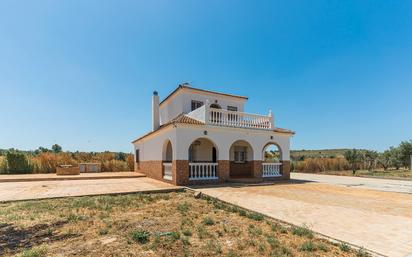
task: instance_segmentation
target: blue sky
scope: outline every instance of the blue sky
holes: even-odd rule
[[[188,82],[196,87],[250,96],[246,112],[266,114],[271,107],[275,115],[276,126],[291,129],[298,132],[292,140],[293,149],[362,148],[382,150],[403,140],[412,139],[412,36],[412,1],[314,1],[83,1],[22,1],[3,0],[0,4],[0,148],[36,149],[39,145],[49,147],[54,143],[62,145],[65,150],[94,150],[131,151],[131,140],[150,130],[150,108],[151,92],[156,89],[163,98],[181,82]]]

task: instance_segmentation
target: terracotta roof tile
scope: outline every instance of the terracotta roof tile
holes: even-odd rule
[[[189,89],[201,92],[203,92],[215,94],[226,96],[228,96],[238,98],[247,99],[249,98],[245,96],[241,96],[232,94],[224,93],[213,91],[196,88],[189,86],[187,85],[189,84],[181,84],[172,92],[165,98],[160,102],[160,106],[161,105],[168,99],[177,92],[182,89]]]
[[[283,133],[291,134],[295,134],[295,132],[291,130],[280,128],[274,128],[273,132],[274,130],[274,132]]]
[[[170,125],[177,124],[185,124],[198,125],[202,125],[206,124],[202,122],[192,118],[184,114],[182,114],[178,115],[178,116],[166,123],[161,125],[157,130],[149,132],[131,142],[133,143],[146,137],[166,127]]]

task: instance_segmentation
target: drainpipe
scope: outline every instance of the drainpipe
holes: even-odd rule
[[[156,91],[153,92],[152,101],[152,131],[159,129],[160,125],[159,108],[159,99],[158,92]]]

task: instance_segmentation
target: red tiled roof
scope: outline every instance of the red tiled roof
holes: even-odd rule
[[[282,133],[291,134],[295,134],[295,132],[291,130],[280,128],[274,128],[273,132],[274,131],[275,132]]]
[[[201,92],[203,92],[215,94],[226,96],[228,96],[237,98],[248,99],[248,97],[231,94],[224,93],[213,91],[212,91],[201,89],[196,88],[192,87],[186,85],[188,84],[182,84],[184,85],[180,85],[164,99],[161,101],[160,105],[161,105],[168,99],[177,92],[182,89],[189,89]]]
[[[178,116],[166,123],[161,125],[157,130],[149,132],[131,142],[133,143],[142,139],[170,125],[177,124],[185,124],[198,125],[202,125],[206,124],[202,122],[192,118],[184,114],[183,114],[178,115]]]

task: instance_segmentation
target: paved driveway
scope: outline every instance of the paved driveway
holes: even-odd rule
[[[402,257],[412,252],[412,194],[389,192],[384,192],[387,188],[378,186],[377,190],[366,189],[381,183],[385,184],[384,180],[379,182],[365,178],[350,178],[350,184],[362,184],[366,186],[347,186],[347,177],[332,176],[334,178],[317,178],[323,182],[308,182],[308,180],[316,180],[316,176],[311,179],[303,175],[304,180],[294,180],[289,183],[261,186],[244,186],[228,185],[223,187],[204,188],[198,189],[205,193],[276,218],[297,225],[307,224],[315,231],[331,237],[352,243],[391,257]],[[403,191],[402,186],[398,191]]]
[[[291,173],[291,179],[304,180],[329,184],[347,186],[345,187],[361,188],[377,190],[382,191],[393,192],[408,193],[412,194],[412,180],[400,180],[390,179],[370,178],[354,177],[344,176],[322,175],[313,174],[300,173]]]
[[[73,196],[90,195],[134,192],[152,190],[160,190],[178,188],[171,185],[159,181],[144,177],[139,178],[117,179],[78,180],[54,181],[15,182],[0,183],[0,201],[5,201],[31,199],[41,198]]]

